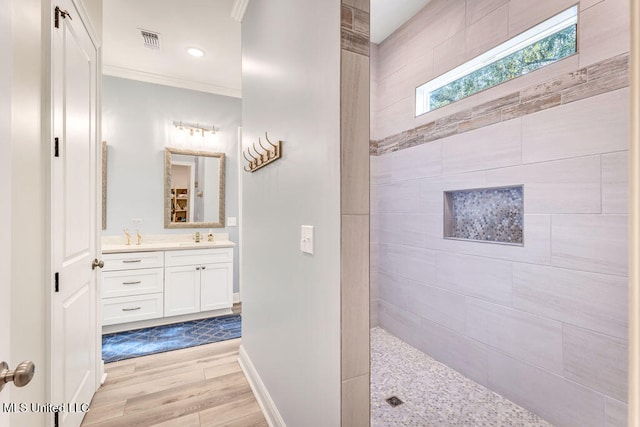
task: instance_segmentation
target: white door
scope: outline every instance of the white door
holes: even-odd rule
[[[11,22],[10,18],[11,4],[10,0],[0,0],[0,51],[4,59],[0,63],[0,88],[0,150],[3,154],[0,158],[0,192],[6,200],[11,200],[11,78],[11,59],[12,55],[11,38]],[[11,233],[11,209],[0,209],[0,271],[0,331],[0,360],[11,364],[10,353],[10,272],[11,255],[10,251]],[[4,388],[0,397],[0,405],[9,402],[12,385],[10,384]],[[9,411],[0,410],[0,426],[9,426]],[[10,366],[11,370],[16,366]]]
[[[51,397],[53,402],[70,403],[72,408],[80,408],[91,401],[97,387],[96,380],[98,339],[96,325],[97,300],[96,287],[98,270],[92,270],[92,261],[98,256],[97,179],[97,50],[83,24],[82,18],[71,0],[54,0],[51,8],[58,8],[58,28],[52,28],[52,65],[53,137],[58,139],[58,148],[53,147],[51,191],[52,270],[57,278],[57,288],[52,289],[51,338]],[[81,411],[60,412],[59,426],[78,427],[84,415]]]

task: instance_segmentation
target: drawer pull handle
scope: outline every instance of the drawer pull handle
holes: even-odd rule
[[[138,259],[136,260],[124,260],[121,262],[126,263],[138,263],[142,261],[143,260]]]
[[[134,311],[139,310],[142,308],[140,307],[137,307],[133,308],[124,308],[121,310],[126,312],[129,311]]]
[[[122,282],[123,285],[133,285],[140,284],[143,282],[141,281],[132,281],[130,282]]]

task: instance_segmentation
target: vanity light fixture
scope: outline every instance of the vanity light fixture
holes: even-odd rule
[[[187,51],[190,55],[196,57],[200,57],[204,56],[205,52],[200,49],[192,47],[190,48],[188,48]]]
[[[172,144],[179,147],[185,146],[196,147],[209,148],[217,143],[217,128],[213,125],[209,126],[205,125],[186,123],[179,121],[173,121],[174,128],[172,138]]]

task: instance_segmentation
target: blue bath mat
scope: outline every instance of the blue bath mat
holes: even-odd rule
[[[102,340],[102,357],[105,363],[196,346],[237,338],[241,337],[241,318],[239,314],[231,315],[165,325],[103,335]]]

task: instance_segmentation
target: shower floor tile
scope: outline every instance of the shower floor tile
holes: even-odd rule
[[[397,427],[401,426],[434,427],[464,426],[469,427],[494,427],[498,426],[521,427],[552,427],[552,425],[534,414],[435,360],[380,328],[371,329],[371,427]],[[394,395],[404,403],[394,407],[385,400]]]

